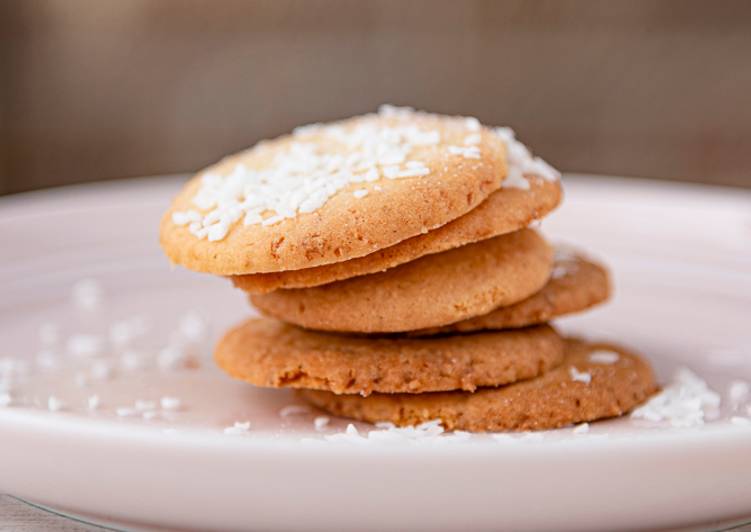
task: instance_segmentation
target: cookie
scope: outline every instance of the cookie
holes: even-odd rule
[[[529,185],[528,189],[504,188],[492,193],[484,202],[466,214],[430,232],[407,239],[397,244],[359,258],[305,269],[245,275],[232,277],[233,284],[246,292],[265,293],[278,289],[301,288],[317,286],[362,275],[380,272],[421,257],[518,230],[545,216],[559,204],[562,196],[560,181],[546,179],[532,175],[524,177]]]
[[[308,331],[270,319],[251,319],[232,329],[221,339],[215,351],[215,359],[218,365],[231,376],[260,386],[316,389],[339,393],[368,395],[372,392],[394,393],[399,392],[415,393],[446,390],[473,390],[479,386],[495,386],[535,377],[559,364],[563,360],[564,342],[550,326],[540,326],[521,330],[421,339],[356,337]]]
[[[375,333],[398,332],[441,326],[486,313],[500,306],[510,305],[528,297],[542,288],[550,276],[553,262],[552,248],[533,229],[518,231],[439,253],[429,255],[382,272],[310,288],[276,291],[266,294],[251,294],[251,302],[264,314],[311,329],[345,332]]]
[[[302,269],[358,258],[436,228],[469,212],[500,187],[506,173],[504,140],[474,119],[409,112],[391,112],[361,116],[325,125],[300,128],[294,133],[261,143],[203,170],[183,188],[161,221],[160,243],[172,262],[200,272],[229,275]]]
[[[608,299],[611,291],[608,273],[605,268],[580,255],[569,253],[556,252],[554,267],[550,279],[542,289],[530,297],[513,305],[500,307],[486,314],[441,327],[409,332],[411,336],[419,336],[487,330],[497,330],[522,327],[546,322],[560,316],[583,311]]]
[[[302,390],[298,392],[306,401],[333,414],[370,422],[389,421],[399,426],[408,426],[435,419],[441,419],[445,428],[473,431],[511,431],[553,429],[567,425],[623,415],[644,401],[657,390],[652,369],[646,361],[623,348],[609,344],[587,343],[577,340],[568,340],[563,364],[537,378],[497,388],[486,388],[473,392],[445,392],[422,394],[374,394],[368,397],[342,395],[312,390]]]

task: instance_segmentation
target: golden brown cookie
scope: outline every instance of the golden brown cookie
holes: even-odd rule
[[[399,426],[408,426],[439,418],[446,428],[474,431],[508,431],[552,429],[572,424],[623,415],[647,399],[657,388],[651,367],[645,360],[621,347],[608,344],[592,344],[577,340],[568,340],[563,364],[537,378],[497,388],[481,389],[475,392],[447,392],[420,394],[374,394],[368,397],[352,395],[337,395],[329,392],[306,390],[297,392],[308,402],[333,414],[370,422],[389,421]]]
[[[227,158],[199,173],[179,194],[161,221],[160,242],[171,261],[197,271],[227,275],[309,268],[360,257],[444,225],[473,209],[500,186],[506,173],[504,140],[472,119],[408,112],[365,115],[326,125],[300,128],[293,134],[262,142],[250,149]]]
[[[535,377],[560,363],[563,358],[564,342],[550,326],[542,326],[517,330],[423,339],[355,337],[308,331],[270,319],[251,319],[229,331],[220,341],[215,351],[215,359],[218,365],[231,376],[260,386],[320,389],[340,393],[368,395],[372,392],[405,392],[412,393],[447,390],[473,390],[479,386],[494,386]]]
[[[580,255],[568,253],[556,253],[553,271],[549,281],[541,290],[530,297],[513,305],[500,307],[486,314],[441,327],[409,332],[411,336],[421,336],[482,330],[496,330],[523,327],[546,322],[559,316],[583,311],[608,299],[611,291],[608,273],[604,267]]]
[[[503,188],[493,193],[481,204],[464,215],[438,228],[359,258],[305,269],[253,274],[232,277],[233,284],[244,291],[254,293],[266,293],[278,289],[303,288],[317,286],[362,275],[380,272],[426,255],[436,253],[503,234],[518,230],[545,216],[560,203],[562,192],[560,181],[553,181],[530,175],[526,177],[530,189]]]
[[[306,328],[331,331],[371,333],[400,332],[444,325],[487,313],[493,309],[523,300],[542,288],[550,276],[553,262],[552,248],[533,229],[518,231],[439,253],[429,255],[376,274],[362,276],[317,287],[291,290],[279,290],[266,294],[254,294],[250,296],[253,304],[265,314]]]

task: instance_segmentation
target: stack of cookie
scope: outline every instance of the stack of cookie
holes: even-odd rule
[[[547,322],[554,317],[584,310],[609,298],[608,274],[602,267],[572,250],[556,250],[532,227],[559,204],[562,195],[558,173],[526,149],[507,128],[488,129],[472,118],[442,116],[386,106],[380,112],[326,125],[306,126],[226,159],[204,171],[187,184],[161,222],[161,243],[172,261],[192,269],[230,277],[266,318],[251,318],[228,332],[216,347],[215,360],[231,376],[261,386],[298,388],[303,399],[333,414],[371,422],[388,421],[404,426],[440,418],[446,428],[482,431],[546,429],[623,414],[645,400],[656,388],[648,363],[619,347],[562,338]]]

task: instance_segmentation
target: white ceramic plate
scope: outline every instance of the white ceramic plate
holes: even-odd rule
[[[743,425],[749,403],[732,404],[726,391],[732,379],[751,380],[751,194],[742,191],[590,177],[568,177],[565,205],[543,225],[547,235],[581,246],[613,267],[616,289],[615,301],[603,308],[558,322],[564,331],[625,343],[648,355],[666,385],[678,366],[689,366],[723,397],[722,406],[702,425],[686,428],[626,419],[594,424],[586,435],[563,429],[536,437],[441,436],[416,439],[384,430],[370,438],[328,437],[344,430],[347,421],[335,419],[320,432],[313,429],[314,413],[278,415],[295,398],[286,391],[262,390],[228,379],[210,365],[210,347],[222,330],[250,313],[241,294],[225,280],[171,269],[156,244],[159,216],[180,184],[176,178],[146,179],[24,195],[0,199],[0,287],[0,386],[11,392],[12,406],[0,408],[0,490],[65,510],[131,526],[272,530],[393,529],[568,529],[575,530],[674,526],[742,517],[751,513],[751,427]],[[223,428],[246,420],[252,423],[248,434],[224,435]],[[181,400],[176,412],[148,404],[166,396]],[[90,397],[98,396],[98,408],[88,410]],[[75,285],[83,277],[97,281]],[[199,367],[168,369],[170,365]]]

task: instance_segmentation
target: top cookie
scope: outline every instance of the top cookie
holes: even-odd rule
[[[292,134],[261,143],[250,149],[230,157],[202,171],[185,186],[161,221],[160,240],[171,261],[193,270],[223,275],[230,275],[302,269],[357,258],[444,225],[479,205],[488,195],[499,188],[506,172],[504,139],[471,118],[450,117],[389,108],[383,111],[334,123],[300,128]]]

